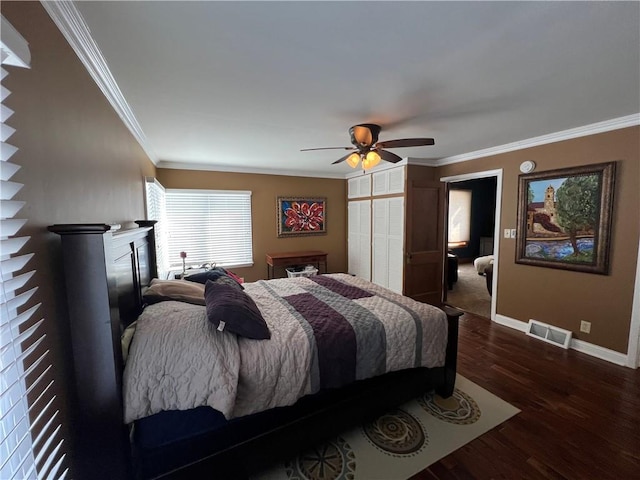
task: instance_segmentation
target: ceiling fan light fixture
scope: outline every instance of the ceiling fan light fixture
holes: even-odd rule
[[[352,143],[358,146],[368,146],[372,145],[373,140],[372,133],[370,129],[363,125],[357,125],[351,128]]]
[[[348,165],[355,169],[361,160],[363,170],[374,168],[383,160],[395,164],[403,159],[399,156],[386,149],[392,148],[413,147],[430,145],[434,145],[434,140],[431,138],[413,138],[390,140],[378,142],[378,136],[381,130],[380,125],[374,124],[364,123],[350,127],[349,131],[353,147],[324,147],[304,149],[300,151],[319,150],[350,150],[355,152],[350,154],[346,154],[333,162],[331,164],[338,164],[346,161]]]
[[[368,148],[375,144],[378,140],[378,136],[380,132],[381,128],[379,125],[366,123],[353,126],[349,129],[349,131],[351,138],[351,143],[358,148]]]
[[[374,167],[380,163],[382,157],[374,150],[370,150],[362,160],[362,166],[364,170],[369,169]]]
[[[353,153],[347,157],[346,161],[350,167],[355,168],[356,168],[360,160],[360,154],[358,153]]]

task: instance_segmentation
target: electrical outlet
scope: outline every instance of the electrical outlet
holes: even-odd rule
[[[590,333],[591,326],[591,322],[583,321],[581,321],[580,326],[580,332],[587,333],[587,334]]]
[[[511,230],[509,229],[504,229],[504,238],[511,238]]]
[[[516,236],[516,229],[511,229],[511,238],[514,238],[515,240]]]

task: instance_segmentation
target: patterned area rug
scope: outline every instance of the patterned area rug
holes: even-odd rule
[[[299,456],[251,478],[255,480],[383,480],[406,479],[498,425],[519,412],[516,408],[458,374],[456,381],[456,388],[452,397],[444,400],[431,392],[417,398],[383,415],[371,422],[345,432],[331,441],[304,452]]]

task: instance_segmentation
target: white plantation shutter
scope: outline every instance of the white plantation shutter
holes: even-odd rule
[[[235,267],[253,265],[251,211],[251,192],[245,191],[181,190],[166,189],[166,200],[169,262],[171,266],[182,266],[181,252],[187,252],[186,265],[198,266],[207,263],[214,263],[218,266]]]
[[[62,447],[63,441],[59,436],[60,425],[52,391],[51,366],[42,325],[45,320],[39,317],[39,304],[31,300],[38,287],[22,290],[35,272],[27,269],[33,254],[23,251],[30,237],[19,236],[19,231],[28,220],[14,218],[26,203],[12,199],[23,185],[9,180],[21,167],[9,161],[19,148],[8,143],[15,130],[7,123],[14,112],[3,103],[11,93],[2,85],[1,94],[0,205],[0,390],[0,480],[41,478],[45,479],[64,478],[67,471],[59,472],[65,457]],[[27,43],[2,16],[2,64],[29,68],[30,57]],[[1,73],[2,81],[9,74],[3,66]]]
[[[145,186],[147,214],[147,220],[156,220],[157,222],[154,227],[156,243],[156,248],[157,268],[158,278],[163,279],[167,278],[169,269],[167,237],[166,196],[164,187],[153,177],[145,177]]]

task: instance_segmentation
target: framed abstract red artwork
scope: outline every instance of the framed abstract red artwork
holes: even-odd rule
[[[298,197],[277,197],[277,233],[278,237],[283,237],[313,235],[326,234],[326,198],[322,197],[318,198]]]

